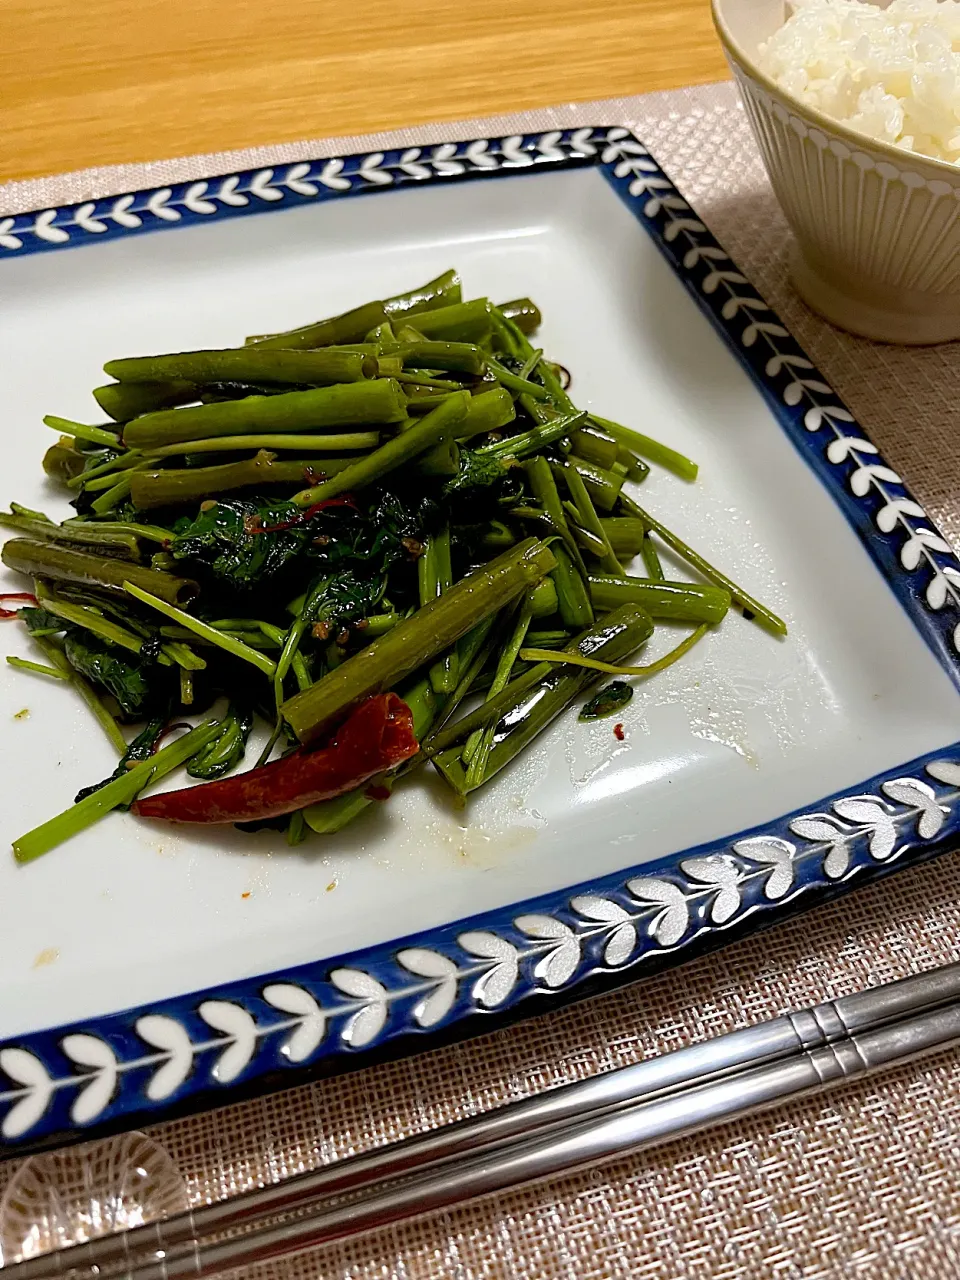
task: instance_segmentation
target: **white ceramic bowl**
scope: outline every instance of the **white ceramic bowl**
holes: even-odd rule
[[[795,287],[808,304],[837,325],[871,338],[898,343],[930,343],[960,338],[960,166],[914,154],[857,134],[789,96],[756,66],[757,48],[784,22],[784,0],[712,0],[714,19],[773,186],[796,238],[791,268]]]

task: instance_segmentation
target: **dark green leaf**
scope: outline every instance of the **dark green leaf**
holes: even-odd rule
[[[221,777],[242,761],[253,722],[253,715],[249,707],[240,707],[232,703],[223,719],[218,735],[186,765],[189,776],[207,780]]]
[[[584,706],[577,717],[581,721],[588,721],[607,717],[616,713],[629,703],[634,693],[633,686],[621,681],[614,681],[599,690]]]
[[[122,450],[110,448],[96,448],[84,451],[84,464],[83,471],[86,472],[121,456]]]
[[[19,616],[24,622],[30,635],[55,633],[67,630],[69,626],[64,620],[48,612],[44,608],[26,607],[19,610]]]
[[[111,775],[97,783],[82,789],[77,794],[74,802],[78,803],[87,796],[99,790],[108,783],[124,775],[130,765],[147,760],[153,754],[165,728],[166,715],[151,719],[143,730],[132,740],[126,752]]]
[[[90,633],[77,630],[68,633],[64,643],[65,654],[73,667],[93,683],[111,693],[126,715],[136,717],[143,715],[161,692],[158,673],[159,669],[143,663],[124,650],[101,640]]]
[[[487,488],[502,479],[505,473],[504,465],[499,458],[471,450],[461,449],[458,474],[444,484],[443,491],[445,496],[460,495],[480,489]]]
[[[303,551],[313,532],[311,523],[302,521],[303,509],[290,502],[266,502],[255,498],[220,499],[200,511],[195,519],[180,519],[175,526],[170,552],[175,560],[191,560],[207,567],[217,579],[236,588],[246,589],[274,577],[295,557]]]

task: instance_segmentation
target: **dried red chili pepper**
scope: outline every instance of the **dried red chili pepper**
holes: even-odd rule
[[[188,731],[193,727],[188,721],[180,721],[165,725],[157,737],[151,749],[150,755],[156,754],[160,748],[165,738],[177,731],[184,730]]]
[[[39,603],[37,597],[31,593],[25,592],[12,592],[8,593],[0,593],[0,601],[12,601],[12,600],[24,602],[33,607],[39,607]],[[0,607],[0,619],[13,619],[17,617],[19,611],[15,609],[11,610]]]
[[[355,499],[350,493],[327,499],[312,505],[289,519],[272,525],[265,526],[259,523],[259,517],[251,517],[249,526],[245,525],[245,531],[253,535],[264,534],[285,531],[307,522],[315,515],[325,509],[340,507],[348,507],[354,510],[359,510]]]
[[[393,692],[367,698],[343,723],[328,746],[313,750],[298,749],[284,758],[242,774],[138,800],[132,809],[140,816],[186,823],[228,823],[256,821],[281,816],[303,807],[354,790],[375,775],[395,767],[418,751],[411,709]]]

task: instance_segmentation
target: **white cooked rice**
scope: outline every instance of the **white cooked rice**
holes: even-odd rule
[[[887,9],[854,0],[793,0],[787,21],[759,50],[758,64],[785,92],[863,135],[910,150],[960,164],[960,3],[955,0],[892,0]]]

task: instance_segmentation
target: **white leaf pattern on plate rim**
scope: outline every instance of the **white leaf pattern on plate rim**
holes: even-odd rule
[[[9,1078],[22,1087],[22,1094],[5,1115],[0,1130],[5,1138],[18,1138],[34,1127],[46,1112],[53,1092],[54,1083],[41,1060],[35,1055],[20,1047],[11,1047],[0,1050],[0,1067]]]
[[[275,202],[283,199],[283,193],[273,185],[274,173],[270,168],[256,172],[249,185],[250,194],[268,202]]]
[[[147,1096],[152,1100],[158,1101],[168,1098],[185,1082],[192,1068],[194,1056],[193,1046],[185,1027],[175,1019],[166,1015],[155,1014],[141,1016],[135,1024],[135,1031],[146,1043],[168,1055],[151,1077],[147,1087]]]
[[[740,908],[739,870],[725,855],[708,855],[684,859],[680,863],[681,870],[693,880],[716,890],[709,907],[709,914],[712,922],[719,925],[728,922]]]
[[[340,991],[360,1002],[361,1006],[347,1021],[341,1030],[341,1038],[348,1044],[355,1048],[363,1047],[376,1038],[387,1022],[388,994],[386,987],[377,979],[365,971],[353,968],[341,967],[330,972],[330,980]]]
[[[307,179],[312,167],[309,163],[298,163],[289,168],[283,180],[283,184],[298,194],[310,197],[316,196],[318,189],[315,183]]]
[[[625,963],[632,954],[637,944],[637,934],[636,927],[630,922],[626,922],[616,927],[610,934],[603,948],[603,956],[604,962],[612,967],[617,967]]]
[[[52,225],[58,213],[58,209],[51,209],[38,214],[35,220],[33,228],[34,234],[39,238],[54,243],[64,243],[70,240],[68,232],[61,227]]]
[[[735,852],[769,869],[769,874],[764,877],[763,886],[765,898],[776,902],[788,893],[794,882],[794,856],[797,850],[793,844],[776,836],[759,836],[734,842],[732,846]]]
[[[225,1084],[237,1079],[252,1059],[256,1048],[257,1028],[253,1017],[240,1005],[232,1001],[213,999],[201,1002],[197,1011],[200,1017],[212,1028],[223,1033],[226,1038],[225,1045],[212,1070],[213,1077],[218,1083]]]
[[[204,215],[210,215],[216,213],[217,207],[215,203],[208,199],[204,198],[208,190],[208,182],[200,181],[192,184],[183,195],[182,203],[192,212]]]
[[[542,979],[549,988],[553,989],[564,985],[575,972],[580,960],[581,952],[580,940],[572,928],[557,918],[539,914],[517,916],[514,921],[515,927],[529,937],[554,943],[534,966],[535,976]]]
[[[489,930],[470,930],[459,935],[457,941],[464,950],[475,957],[493,962],[478,979],[473,988],[474,997],[484,1008],[492,1008],[504,1002],[516,984],[519,974],[519,951],[512,943]]]
[[[303,986],[286,982],[268,984],[262,991],[264,1000],[274,1008],[291,1015],[298,1023],[290,1036],[283,1042],[280,1052],[290,1061],[296,1063],[302,1062],[311,1057],[323,1040],[326,1028],[326,1013],[314,996]]]
[[[455,962],[438,951],[422,947],[401,949],[396,956],[398,963],[409,972],[419,977],[434,980],[436,985],[414,1008],[413,1015],[416,1022],[423,1027],[433,1026],[448,1014],[456,1001],[459,971]]]
[[[92,1069],[91,1073],[82,1078],[82,1083],[71,1104],[71,1118],[77,1125],[86,1125],[97,1119],[107,1106],[115,1090],[118,1072],[118,1060],[111,1046],[99,1037],[83,1033],[74,1033],[65,1036],[61,1042],[61,1047],[66,1056],[75,1064]]]
[[[172,196],[172,191],[168,188],[163,188],[152,193],[146,202],[146,209],[155,216],[165,221],[180,221],[181,215],[176,209],[169,207],[168,203]]]
[[[236,175],[231,175],[223,180],[217,193],[216,199],[232,207],[245,207],[249,202],[248,196],[237,190],[240,178]]]
[[[593,894],[586,894],[573,897],[570,901],[571,908],[579,915],[589,920],[609,924],[618,924],[630,919],[630,913],[617,903],[609,899]]]
[[[683,890],[671,882],[650,877],[635,877],[628,880],[626,886],[631,895],[644,905],[660,907],[649,924],[649,932],[661,946],[669,947],[677,943],[687,930],[690,916],[689,906]]]

